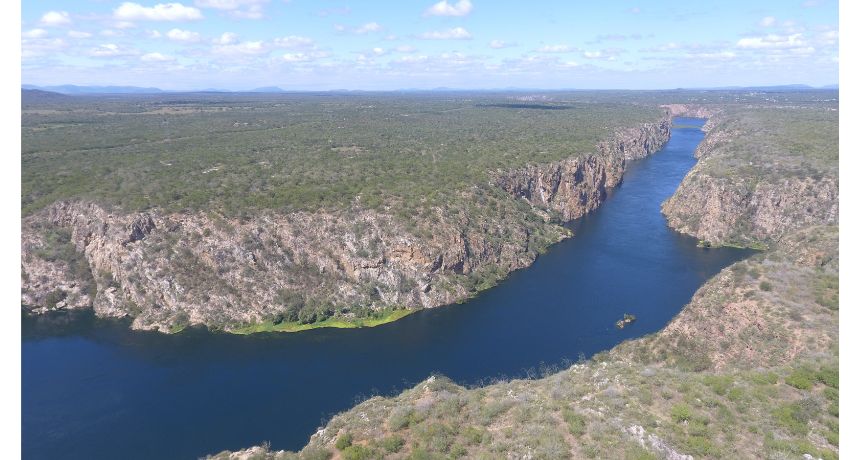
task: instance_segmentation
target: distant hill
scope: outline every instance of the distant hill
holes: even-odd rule
[[[286,92],[285,90],[279,87],[275,86],[268,86],[264,87],[261,87],[250,90],[247,92],[264,93],[281,93]]]
[[[92,94],[144,94],[161,93],[166,92],[158,88],[152,87],[120,86],[84,86],[70,85],[48,86],[41,87],[34,85],[22,85],[22,89],[27,90],[40,90],[69,95]]]
[[[786,85],[749,86],[733,86],[715,87],[693,88],[680,88],[683,90],[694,90],[737,91],[753,91],[774,92],[797,91],[810,91],[830,89],[838,89],[838,84],[828,85],[820,87],[815,87],[803,84],[790,84]]]
[[[50,102],[69,99],[70,96],[55,92],[35,89],[22,89],[22,105],[25,105],[29,103]]]

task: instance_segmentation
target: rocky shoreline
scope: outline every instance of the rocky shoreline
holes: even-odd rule
[[[671,119],[667,116],[656,122],[622,130],[595,147],[595,153],[556,162],[494,173],[494,186],[506,192],[508,212],[520,212],[516,200],[525,200],[533,216],[514,222],[491,215],[460,213],[453,216],[437,209],[432,234],[421,236],[409,231],[407,224],[388,213],[354,207],[340,211],[325,212],[263,213],[251,219],[228,219],[213,213],[164,213],[157,209],[130,214],[87,201],[60,201],[22,220],[22,303],[32,314],[67,309],[93,308],[98,317],[133,317],[132,328],[171,332],[193,324],[229,330],[260,322],[319,322],[321,313],[350,321],[388,308],[429,308],[459,302],[498,281],[512,271],[529,266],[546,247],[571,235],[561,224],[594,210],[605,200],[607,190],[620,184],[627,160],[641,158],[660,149],[669,138]]]
[[[808,168],[786,178],[780,150],[751,152],[757,167],[736,175],[735,181],[744,184],[751,176],[758,179],[752,188],[733,187],[708,161],[721,165],[735,163],[738,151],[720,149],[742,132],[721,123],[717,114],[702,145],[699,161],[663,208],[671,228],[720,244],[744,243],[766,247],[761,253],[728,267],[706,282],[676,317],[658,333],[625,342],[565,370],[537,379],[511,380],[469,390],[436,375],[394,397],[373,397],[326,422],[299,453],[271,450],[266,446],[216,454],[212,459],[282,459],[339,458],[354,455],[402,458],[448,453],[471,458],[515,457],[520,458],[839,458],[838,360],[839,313],[838,184],[832,150],[818,169]],[[676,115],[704,114],[703,109],[684,106],[669,110]],[[832,140],[820,133],[810,140],[838,151]],[[769,135],[778,148],[786,141]]]

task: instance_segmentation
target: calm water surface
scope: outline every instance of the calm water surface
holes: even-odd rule
[[[692,153],[704,135],[698,128],[676,128],[667,147],[649,158],[631,163],[622,184],[598,211],[572,224],[577,236],[554,246],[531,267],[512,274],[505,282],[464,304],[420,312],[391,324],[369,329],[340,330],[322,329],[293,334],[226,335],[193,330],[174,336],[129,331],[123,323],[97,320],[90,315],[25,318],[23,322],[22,366],[22,439],[25,458],[111,459],[116,458],[192,458],[226,449],[236,449],[268,441],[277,449],[297,449],[329,417],[372,394],[395,394],[434,373],[441,373],[465,385],[497,378],[529,375],[529,370],[558,365],[608,349],[624,340],[659,330],[675,315],[705,280],[727,265],[748,255],[749,251],[696,248],[696,241],[669,230],[660,212],[660,203],[671,195],[695,161]],[[621,331],[613,325],[625,313],[635,314],[639,320]],[[704,120],[676,118],[676,124],[701,126]]]

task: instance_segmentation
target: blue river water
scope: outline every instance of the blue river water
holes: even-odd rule
[[[463,304],[421,311],[396,322],[374,328],[344,330],[322,329],[290,334],[227,335],[193,329],[174,335],[130,331],[124,322],[99,320],[88,314],[24,317],[22,327],[22,443],[24,458],[60,458],[81,459],[192,458],[269,441],[274,449],[299,449],[328,418],[371,395],[393,395],[437,372],[470,386],[498,378],[522,377],[604,351],[623,341],[660,330],[687,302],[702,283],[726,266],[751,254],[747,250],[698,248],[695,240],[668,229],[660,208],[695,162],[692,152],[703,137],[701,119],[680,119],[664,149],[648,158],[630,163],[623,182],[597,211],[571,224],[576,236],[550,248],[533,266],[513,273],[506,281]],[[626,313],[634,313],[638,320],[620,331],[613,324]]]

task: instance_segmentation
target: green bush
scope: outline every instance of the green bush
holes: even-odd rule
[[[388,420],[388,425],[391,430],[397,431],[407,427],[412,423],[414,410],[409,407],[397,407],[392,410]]]
[[[683,403],[679,403],[672,406],[670,410],[670,415],[672,419],[675,423],[688,422],[692,417],[692,410],[689,405]]]
[[[786,429],[791,433],[795,435],[805,435],[808,431],[808,423],[816,414],[818,410],[818,406],[813,399],[805,399],[798,402],[780,405],[773,413],[773,417],[778,425]]]
[[[832,367],[834,368],[823,368],[818,372],[815,379],[831,388],[838,389],[839,387],[839,372],[838,368]]]
[[[328,460],[332,457],[332,453],[326,449],[315,447],[309,447],[302,451],[300,456],[302,460]]]
[[[365,460],[373,458],[374,454],[372,450],[364,446],[360,445],[351,445],[343,449],[341,453],[344,460]]]
[[[788,376],[785,379],[785,383],[798,389],[805,390],[811,389],[816,378],[816,374],[808,368],[802,368],[794,371]]]
[[[353,439],[353,435],[350,433],[345,433],[338,437],[335,443],[335,447],[339,450],[343,450],[352,445]]]
[[[568,408],[564,408],[562,411],[562,416],[568,426],[568,429],[571,434],[578,437],[586,433],[586,419],[581,415]]]
[[[404,439],[401,437],[396,435],[392,435],[381,439],[380,444],[385,451],[389,453],[396,453],[402,448],[405,443]]]
[[[704,383],[709,387],[717,394],[723,397],[727,393],[729,389],[733,384],[733,380],[732,376],[714,375],[704,377]]]

